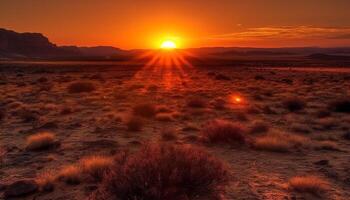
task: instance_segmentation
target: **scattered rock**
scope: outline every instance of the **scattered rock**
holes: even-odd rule
[[[21,181],[17,181],[7,186],[4,192],[4,196],[5,198],[12,197],[19,197],[27,195],[35,192],[38,190],[38,186],[36,182],[32,180],[19,180]]]

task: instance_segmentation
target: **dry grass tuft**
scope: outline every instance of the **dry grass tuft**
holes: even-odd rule
[[[239,144],[243,144],[246,142],[245,129],[239,124],[235,124],[229,121],[224,120],[220,119],[216,119],[207,123],[204,127],[201,132],[201,134],[204,140],[211,143],[228,143],[232,144],[234,143]]]
[[[80,164],[82,172],[87,174],[97,181],[102,179],[103,176],[109,169],[113,164],[113,162],[114,162],[112,157],[98,156],[91,156],[89,157],[83,158],[80,162]]]
[[[253,146],[255,149],[268,151],[279,152],[286,152],[290,150],[291,148],[295,147],[299,147],[305,145],[308,141],[305,137],[296,135],[285,134],[279,133],[272,133],[256,138],[254,143]]]
[[[131,116],[128,120],[127,118],[126,124],[128,132],[129,131],[141,131],[144,125],[144,120],[141,118],[137,116]]]
[[[316,195],[320,195],[321,193],[325,193],[329,188],[329,183],[326,181],[318,177],[314,176],[296,176],[298,177],[294,177],[289,180],[289,187],[294,190],[300,192],[304,192],[311,193]]]
[[[54,173],[53,171],[46,171],[40,174],[36,177],[35,182],[38,184],[40,192],[41,191],[52,191],[54,188],[54,183],[57,177]]]
[[[291,145],[288,141],[280,140],[281,139],[277,137],[265,136],[263,137],[256,138],[255,142],[254,143],[254,147],[259,150],[263,150],[277,152],[286,152],[290,149]]]
[[[103,182],[99,189],[90,199],[106,200],[129,199],[151,199],[155,200],[172,199],[188,199],[209,194],[215,195],[228,182],[228,172],[225,166],[221,161],[207,153],[204,150],[190,146],[179,145],[181,146],[169,145],[150,144],[143,147],[135,154],[123,159],[118,159],[119,161],[105,177]]]
[[[284,99],[283,104],[287,110],[288,109],[290,112],[294,112],[302,110],[306,105],[305,101],[301,99],[297,98],[289,98],[285,100]]]
[[[39,133],[29,136],[26,141],[26,149],[29,150],[41,150],[48,149],[53,147],[57,144],[55,141],[55,136],[53,133],[47,132],[41,132],[43,133]]]
[[[58,179],[63,181],[67,183],[68,184],[79,184],[82,178],[82,171],[79,165],[69,165],[61,169],[61,170],[58,175]]]
[[[140,104],[133,107],[133,114],[137,116],[145,117],[146,118],[154,117],[156,113],[156,108],[153,104],[145,103],[144,104]]]
[[[69,93],[78,93],[91,92],[95,90],[96,90],[96,89],[95,85],[91,82],[75,82],[68,85],[67,89]]]

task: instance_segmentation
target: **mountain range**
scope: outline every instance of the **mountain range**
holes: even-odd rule
[[[151,50],[123,50],[119,48],[108,46],[83,47],[73,46],[59,46],[53,43],[41,33],[20,33],[10,30],[0,28],[0,60],[25,60],[29,59],[46,60],[129,60]],[[183,51],[189,52],[191,55],[195,55],[199,58],[212,59],[210,58],[221,59],[241,60],[252,59],[272,59],[293,59],[298,58],[316,60],[350,60],[350,47],[327,48],[311,47],[276,48],[262,48],[240,47],[205,47],[201,48],[194,48],[184,49]]]

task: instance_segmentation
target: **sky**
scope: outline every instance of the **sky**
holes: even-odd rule
[[[48,37],[50,41],[58,45],[72,45],[85,46],[108,45],[125,49],[146,48],[157,48],[163,40],[170,39],[176,42],[178,46],[182,48],[216,46],[261,47],[280,47],[313,46],[329,47],[336,46],[350,46],[350,0],[234,0],[115,0],[0,0],[0,27],[20,32],[39,32]]]

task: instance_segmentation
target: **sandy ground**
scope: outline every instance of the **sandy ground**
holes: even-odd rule
[[[335,199],[344,200],[350,197],[350,141],[343,138],[344,134],[350,131],[350,117],[348,113],[327,112],[327,107],[330,101],[350,96],[350,74],[324,71],[297,71],[268,69],[223,67],[212,69],[201,67],[149,67],[139,68],[116,66],[114,67],[76,67],[49,67],[21,67],[10,70],[2,70],[0,83],[0,106],[5,115],[0,123],[0,145],[6,152],[0,170],[1,184],[8,184],[18,180],[33,179],[41,173],[48,170],[58,172],[63,166],[71,164],[88,155],[111,155],[122,150],[137,150],[142,143],[161,140],[160,131],[170,128],[176,130],[178,137],[173,143],[187,143],[201,146],[230,165],[233,177],[222,199]],[[268,124],[270,132],[281,132],[306,137],[310,142],[300,147],[291,149],[287,152],[275,152],[259,150],[246,146],[218,145],[201,143],[198,139],[202,127],[209,121],[218,118],[236,122],[249,129],[258,121]],[[172,115],[170,121],[161,121],[154,118],[147,119],[141,132],[131,132],[127,130],[125,122],[131,114],[133,106],[145,102],[169,108]],[[56,199],[84,199],[94,190],[96,183],[83,183],[71,186],[58,181],[53,192],[38,192],[21,199]],[[311,174],[322,178],[330,183],[330,189],[326,194],[319,196],[291,191],[286,185],[291,177]],[[25,150],[26,139],[30,134],[47,131],[54,133],[61,146],[50,150],[34,152]],[[67,88],[72,82],[90,81],[96,87],[95,91],[75,94],[67,92]],[[289,112],[283,104],[284,100],[292,97],[302,99],[306,104],[305,108],[297,112]],[[188,107],[188,101],[192,98],[200,98],[206,105],[201,108]],[[336,149],[316,148],[323,141],[331,141]],[[225,108],[218,109],[215,105],[220,99],[226,101]],[[321,160],[328,160],[329,164],[325,165],[315,164]],[[253,138],[260,136],[252,134]],[[237,97],[242,101],[235,101]]]

